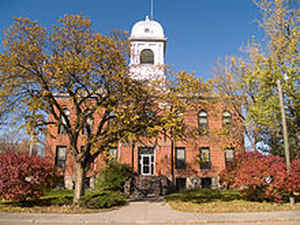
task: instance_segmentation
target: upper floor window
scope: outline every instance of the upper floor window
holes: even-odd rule
[[[143,49],[140,55],[140,63],[143,64],[154,64],[154,54],[152,50],[148,49],[144,49],[144,51]]]
[[[93,128],[93,119],[92,117],[88,117],[84,123],[83,122],[82,134],[85,135],[90,134],[88,133],[92,132]]]
[[[233,162],[234,158],[234,148],[226,148],[225,151],[225,159],[226,165],[229,165]]]
[[[112,126],[114,123],[116,119],[114,111],[110,111],[108,114],[108,127],[109,129],[113,127]]]
[[[204,148],[200,148],[200,168],[203,169],[211,169],[210,151],[209,147],[202,147]]]
[[[58,128],[58,134],[65,134],[66,132],[65,126],[67,126],[66,118],[69,119],[70,115],[70,111],[68,109],[64,109],[63,112],[65,116],[61,115],[60,114],[61,120],[61,122]]]
[[[175,112],[175,114],[178,127],[179,126],[184,127],[184,113],[179,111]]]
[[[111,147],[109,150],[109,156],[111,160],[116,160],[117,158],[117,147]]]
[[[230,129],[232,124],[232,116],[230,112],[226,111],[224,111],[222,115],[223,127],[227,129]]]
[[[179,147],[175,149],[175,168],[178,169],[185,169],[186,165],[185,154],[185,148],[179,148]]]
[[[200,111],[198,114],[198,120],[199,134],[202,135],[207,135],[208,133],[208,116],[206,112],[204,111]]]
[[[65,168],[66,156],[67,147],[65,146],[57,146],[56,150],[55,165],[56,167],[61,168]]]

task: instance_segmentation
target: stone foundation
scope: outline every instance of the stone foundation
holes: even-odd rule
[[[66,189],[72,190],[74,188],[74,184],[73,180],[71,176],[65,176],[64,179],[64,185]]]
[[[200,177],[195,175],[186,178],[186,189],[194,189],[205,188],[205,186],[203,180],[204,179],[211,179],[211,183],[209,188],[214,189],[219,189],[220,187],[219,178],[218,176],[214,177]]]
[[[189,189],[200,189],[201,187],[201,177],[199,177],[195,175],[196,176],[193,176],[187,177],[186,182],[186,188]]]
[[[167,177],[161,176],[133,176],[125,183],[124,188],[124,193],[128,195],[130,199],[135,199],[135,200],[154,197],[157,197],[168,194],[170,192],[174,189],[174,187]]]

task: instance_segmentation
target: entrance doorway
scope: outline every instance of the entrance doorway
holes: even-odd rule
[[[154,149],[151,147],[142,147],[138,149],[138,155],[139,161],[138,159],[139,165],[139,173],[140,175],[149,176],[154,175]]]

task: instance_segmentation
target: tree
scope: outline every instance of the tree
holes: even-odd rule
[[[99,154],[107,149],[121,139],[128,140],[134,134],[143,134],[150,124],[154,126],[160,124],[159,115],[154,122],[145,112],[152,112],[159,108],[159,104],[151,96],[151,87],[140,81],[131,79],[128,71],[126,55],[127,53],[126,42],[117,35],[105,36],[92,31],[91,21],[81,16],[63,16],[50,32],[36,23],[24,18],[15,18],[15,22],[5,33],[3,43],[4,51],[0,56],[1,96],[8,96],[3,103],[19,105],[25,110],[24,123],[28,133],[35,135],[40,132],[47,133],[47,126],[56,126],[64,131],[70,142],[70,152],[74,155],[76,171],[75,192],[73,201],[76,205],[80,197],[84,194],[83,180],[87,171]],[[91,130],[88,121],[94,117],[99,119]],[[77,145],[79,138],[83,138],[84,148]],[[70,103],[71,107],[67,112],[65,103]],[[84,128],[86,135],[80,136]]]
[[[289,141],[291,148],[293,158],[299,157],[300,148],[299,144],[300,139],[299,114],[300,101],[299,82],[299,66],[297,62],[299,59],[299,17],[297,20],[297,15],[299,10],[294,2],[283,0],[259,0],[254,2],[262,12],[262,21],[259,25],[264,29],[266,42],[251,40],[248,45],[245,52],[245,56],[241,58],[233,57],[229,58],[229,63],[223,66],[219,66],[216,79],[216,85],[221,94],[227,96],[240,96],[242,101],[242,112],[240,118],[244,125],[245,131],[254,149],[256,149],[258,142],[262,143],[259,147],[274,154],[283,156],[283,146],[282,127],[277,85],[276,82],[281,79],[284,95],[284,104],[287,117],[289,134]],[[235,101],[230,103],[235,105]]]

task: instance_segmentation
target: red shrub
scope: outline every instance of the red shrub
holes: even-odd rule
[[[288,184],[286,188],[289,193],[293,193],[292,192],[298,195],[300,194],[300,159],[295,159],[297,160],[292,161],[291,166],[291,170],[289,174],[287,182]]]
[[[255,152],[247,152],[236,157],[236,159],[232,166],[221,173],[221,180],[227,184],[229,188],[240,189],[242,193],[247,199],[254,200],[284,201],[286,201],[289,195],[300,191],[300,160],[293,161],[291,170],[289,174],[287,173],[284,159],[280,157],[271,155],[265,155]]]
[[[55,184],[56,173],[53,166],[48,159],[43,158],[39,156],[31,156],[26,153],[17,153],[13,151],[8,152],[0,153],[0,199],[23,200],[32,197],[37,197],[41,196],[46,188],[52,188]]]

